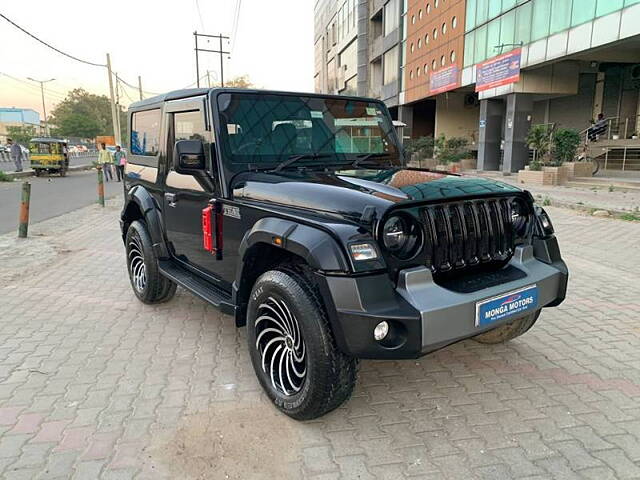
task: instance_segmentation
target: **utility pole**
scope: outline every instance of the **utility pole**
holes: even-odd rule
[[[220,55],[220,78],[221,86],[224,87],[224,74],[223,70],[224,68],[223,55],[231,53],[228,51],[223,51],[223,39],[229,40],[229,37],[221,35],[222,34],[216,35],[199,34],[196,32],[194,32],[195,41],[196,63],[197,86],[200,87],[199,65],[198,52],[208,52],[215,53]],[[217,50],[198,48],[198,37],[215,38],[219,39],[219,49]]]
[[[138,76],[138,83],[139,95],[139,99],[140,101],[143,100],[143,94],[142,87],[141,76]]]
[[[118,136],[116,140],[116,145],[120,145],[119,136],[120,138],[121,133],[120,114],[119,116],[120,111],[119,94],[120,81],[118,76],[115,72],[115,77],[116,81],[115,88],[116,103],[117,117],[116,115],[118,130]]]
[[[198,35],[197,31],[194,31],[195,47],[195,51],[196,69],[197,87],[200,88],[200,83],[199,66],[198,51],[199,53],[198,44]]]
[[[111,65],[110,56],[107,52],[107,65],[109,85],[110,95],[110,99],[112,115],[112,121],[114,133],[116,144],[120,144],[120,133],[118,123],[118,113],[116,107],[114,95],[113,83]]]
[[[40,83],[41,89],[42,101],[44,120],[44,132],[45,136],[49,136],[46,108],[44,92],[44,83],[50,82],[56,80],[53,78],[43,81],[36,80],[30,77],[28,77],[28,79],[37,83]]]

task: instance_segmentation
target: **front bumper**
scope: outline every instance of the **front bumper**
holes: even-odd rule
[[[455,342],[469,338],[513,320],[509,318],[495,322],[487,327],[477,327],[475,323],[477,302],[534,284],[538,287],[538,309],[557,305],[563,301],[566,291],[568,272],[566,266],[560,257],[556,239],[552,237],[545,240],[537,240],[533,246],[518,247],[506,271],[520,273],[506,276],[500,284],[495,281],[495,275],[487,275],[486,282],[476,279],[476,285],[471,288],[453,289],[435,283],[427,267],[417,267],[401,271],[395,289],[387,274],[383,274],[360,277],[337,277],[323,276],[323,289],[331,301],[328,308],[337,343],[346,354],[360,358],[394,359],[401,358],[416,358]],[[373,329],[382,320],[389,321],[394,337],[386,345],[373,340]]]

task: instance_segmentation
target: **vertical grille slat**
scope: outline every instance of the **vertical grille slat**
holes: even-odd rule
[[[434,272],[447,272],[453,270],[458,270],[489,262],[500,262],[506,260],[513,254],[515,237],[511,223],[510,199],[502,198],[489,198],[428,206],[423,209],[422,216],[424,221],[426,242],[431,256],[427,259],[427,263]]]

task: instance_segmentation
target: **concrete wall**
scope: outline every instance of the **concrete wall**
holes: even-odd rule
[[[443,134],[447,137],[466,137],[472,142],[476,143],[478,134],[479,114],[480,110],[478,104],[470,106],[464,104],[465,93],[461,92],[447,92],[436,96],[435,135],[438,136]]]

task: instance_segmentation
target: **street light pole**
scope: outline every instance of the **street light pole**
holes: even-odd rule
[[[41,89],[42,101],[44,120],[44,130],[45,136],[49,136],[48,130],[48,126],[46,108],[44,92],[44,83],[50,82],[55,80],[56,79],[52,78],[48,80],[42,81],[34,79],[30,77],[28,77],[28,79],[37,83],[40,83]]]

